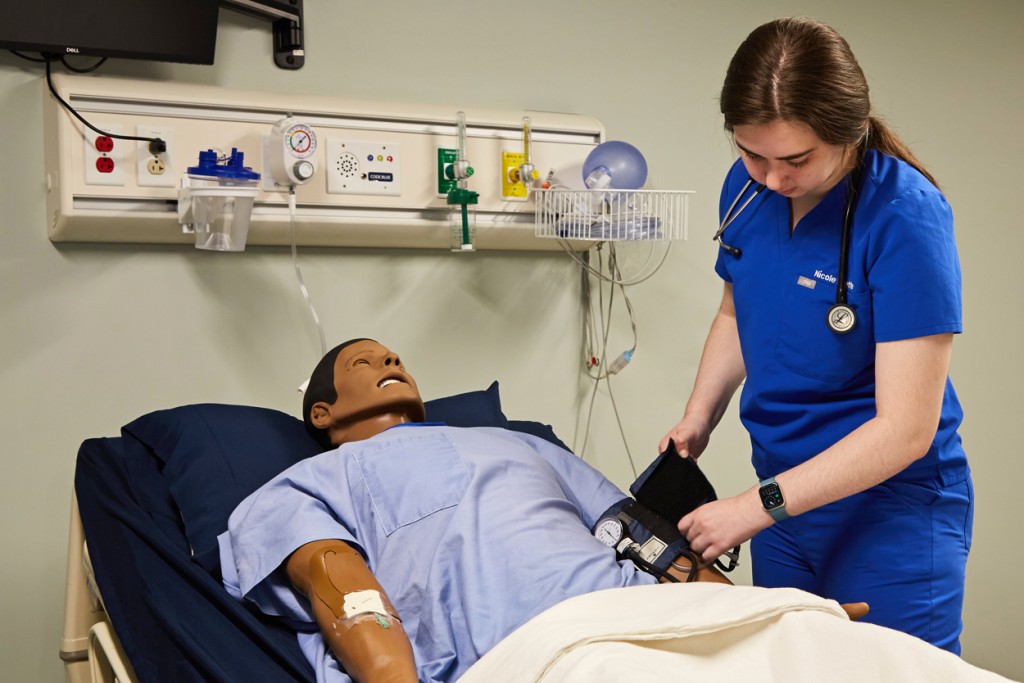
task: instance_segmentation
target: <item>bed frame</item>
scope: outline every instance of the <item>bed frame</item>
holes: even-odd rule
[[[64,609],[64,624],[59,655],[64,664],[66,677],[69,683],[139,683],[135,674],[113,629],[97,589],[79,512],[77,497],[73,491],[69,529],[67,576]]]

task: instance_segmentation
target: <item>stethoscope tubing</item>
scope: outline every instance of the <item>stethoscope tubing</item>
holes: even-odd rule
[[[852,234],[853,215],[855,211],[861,186],[862,176],[862,165],[858,163],[851,176],[848,199],[846,204],[841,234],[836,303],[840,305],[846,305],[848,300],[848,289],[847,285],[848,273],[849,250]]]
[[[726,212],[719,229],[713,237],[713,241],[718,241],[723,233],[732,223],[746,208],[766,187],[764,184],[757,184],[752,195],[743,204],[735,214],[732,213],[737,204],[754,182],[753,178],[749,178]]]
[[[848,272],[849,250],[852,237],[852,224],[861,187],[863,172],[862,163],[858,163],[850,176],[849,191],[842,224],[836,294],[836,303],[829,312],[827,322],[830,328],[839,334],[844,334],[852,329],[856,317],[854,311],[848,306]],[[733,213],[740,201],[755,182],[751,176],[748,179],[727,210],[713,240],[718,241],[721,247],[738,259],[742,256],[742,249],[726,244],[721,238],[726,229],[736,220],[753,200],[767,187],[763,184],[757,183],[753,192],[739,208]],[[848,322],[835,322],[835,312],[841,317],[848,318]]]

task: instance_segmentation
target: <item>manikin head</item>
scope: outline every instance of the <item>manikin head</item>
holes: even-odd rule
[[[337,346],[324,356],[313,371],[303,401],[303,416],[308,431],[327,449],[352,441],[367,439],[396,424],[424,421],[425,411],[415,380],[407,372],[396,354],[374,340],[354,339]]]

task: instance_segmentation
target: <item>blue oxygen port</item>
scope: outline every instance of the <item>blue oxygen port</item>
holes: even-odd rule
[[[188,173],[192,175],[209,176],[234,180],[260,180],[260,174],[254,171],[249,167],[244,166],[244,153],[233,147],[230,157],[226,158],[223,163],[219,162],[217,152],[213,150],[200,151],[198,165],[187,169]]]

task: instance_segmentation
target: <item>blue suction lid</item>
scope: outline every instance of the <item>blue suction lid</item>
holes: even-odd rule
[[[260,180],[260,174],[243,165],[244,153],[232,148],[231,156],[222,163],[218,163],[217,153],[213,150],[201,151],[199,155],[199,165],[187,168],[189,174],[240,180]]]

